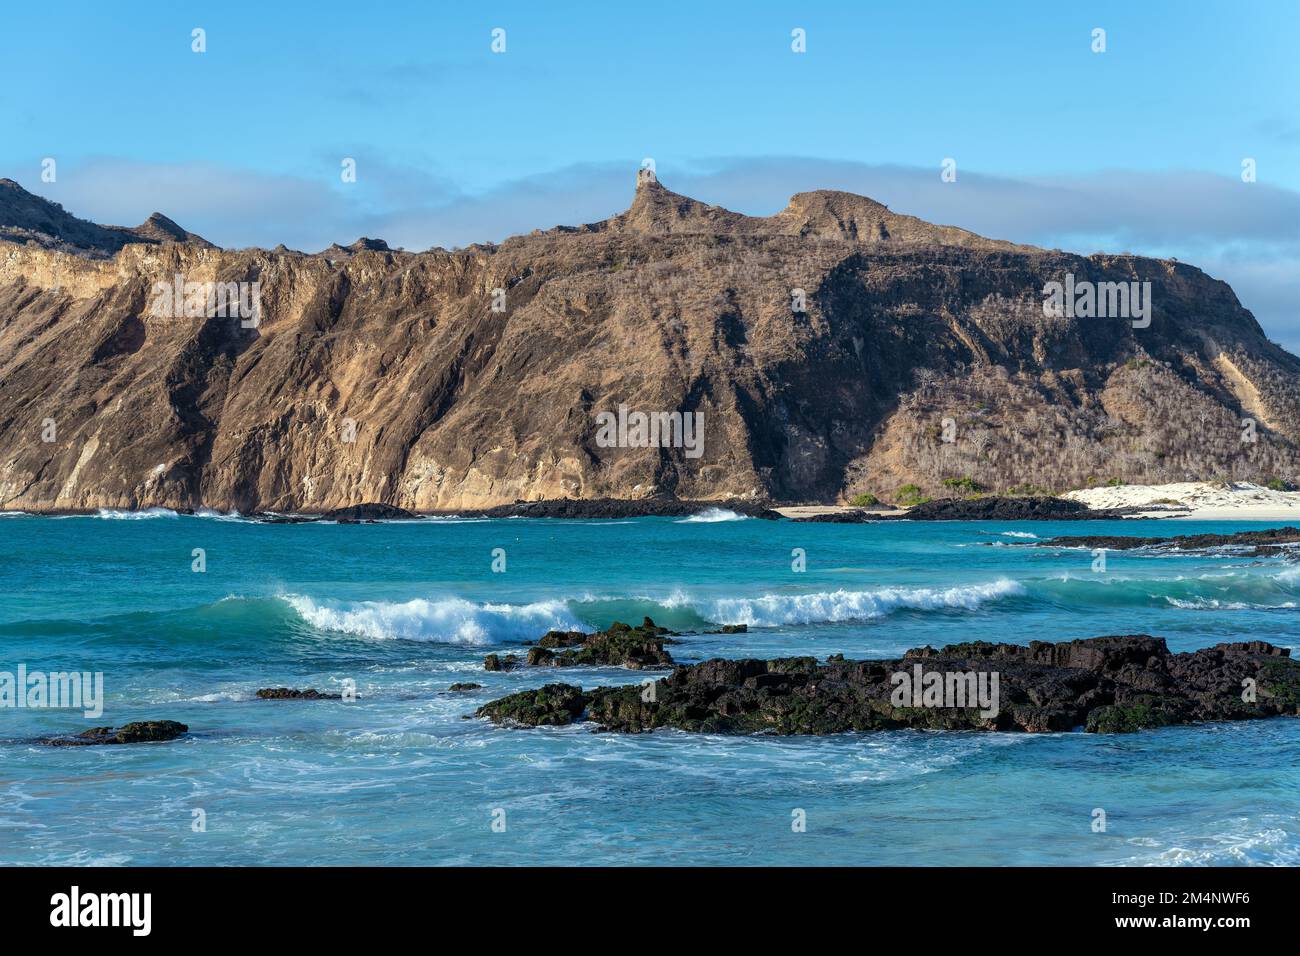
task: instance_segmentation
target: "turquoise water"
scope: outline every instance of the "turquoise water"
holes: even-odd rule
[[[909,732],[796,739],[594,734],[584,727],[508,731],[465,716],[487,699],[559,678],[586,685],[635,682],[643,675],[608,669],[483,673],[481,659],[556,627],[594,627],[645,616],[682,631],[744,621],[748,635],[688,635],[671,652],[684,663],[716,656],[893,656],[912,646],[976,639],[1022,642],[1144,632],[1166,637],[1175,651],[1255,637],[1293,648],[1300,644],[1300,565],[1228,555],[1164,556],[1111,552],[1099,574],[1088,551],[1034,548],[1030,535],[1118,533],[1147,535],[1237,530],[1261,525],[1219,522],[969,523],[842,525],[736,520],[639,519],[634,521],[440,520],[372,525],[261,525],[231,517],[140,516],[0,517],[0,669],[103,671],[107,703],[98,721],[71,710],[0,710],[0,862],[62,864],[1128,864],[1300,862],[1300,724],[1295,719],[1167,729],[1123,737]],[[23,739],[152,717],[184,721],[193,734],[173,744],[47,749]],[[356,702],[257,702],[254,689],[279,685],[337,690],[354,680]],[[481,682],[482,691],[450,694],[453,681]],[[1094,808],[1106,810],[1106,832],[1092,832]],[[805,550],[807,571],[792,571],[794,548]],[[794,810],[806,811],[806,832],[791,831]],[[193,572],[193,549],[204,549],[206,572]],[[505,550],[506,571],[491,570],[496,548]]]

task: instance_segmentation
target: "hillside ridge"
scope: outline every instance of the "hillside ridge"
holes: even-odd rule
[[[0,204],[0,508],[32,510],[167,507],[318,512],[372,500],[417,511],[487,507],[534,499],[679,497],[700,500],[838,501],[869,493],[890,501],[987,489],[1062,489],[1112,481],[1158,483],[1196,479],[1297,480],[1300,474],[1300,360],[1272,344],[1226,284],[1185,263],[1125,255],[1080,255],[1005,242],[893,212],[877,201],[836,191],[801,192],[773,217],[747,217],[642,181],[626,210],[598,223],[562,227],[451,251],[402,252],[371,238],[309,254],[284,249],[219,249],[158,213],[133,230],[87,223],[3,179]],[[1078,307],[1055,315],[1044,303],[1050,284],[1097,289],[1096,303],[1149,292],[1146,322]],[[635,415],[669,428],[700,422],[701,443],[642,442]]]

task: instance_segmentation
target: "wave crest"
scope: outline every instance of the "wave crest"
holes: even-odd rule
[[[893,587],[862,591],[841,590],[808,594],[778,595],[769,594],[756,598],[719,599],[713,602],[706,614],[713,621],[761,626],[851,622],[879,618],[900,610],[937,610],[954,609],[975,610],[985,603],[1026,593],[1023,586],[1012,580],[1003,578],[990,583],[942,588],[914,587]]]
[[[175,510],[159,507],[154,507],[136,511],[104,508],[99,509],[94,517],[111,520],[143,520],[157,518],[176,518],[180,516]]]
[[[418,599],[402,602],[369,601],[347,602],[319,602],[303,595],[283,595],[280,599],[291,607],[305,622],[319,629],[374,639],[394,639],[461,644],[488,644],[514,640],[532,640],[548,629],[579,629],[581,625],[563,601],[544,601],[521,605],[477,603],[458,598]]]
[[[675,523],[712,523],[748,520],[748,516],[723,508],[711,507],[699,513],[680,519]]]

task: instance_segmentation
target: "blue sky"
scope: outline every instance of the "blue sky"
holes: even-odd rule
[[[628,205],[636,165],[653,156],[665,186],[748,213],[774,213],[797,190],[840,187],[869,194],[896,210],[1010,239],[1089,252],[1102,249],[1177,256],[1229,281],[1275,339],[1300,352],[1300,6],[1291,0],[1250,4],[1206,2],[1079,3],[955,2],[546,4],[148,2],[59,3],[10,5],[0,37],[0,173],[90,219],[134,225],[156,209],[221,245],[286,245],[310,250],[370,234],[410,248],[459,245],[559,223],[598,220]],[[957,160],[957,183],[940,183],[938,166],[948,156]],[[339,181],[342,158],[357,160],[357,183]],[[39,180],[44,157],[58,160],[57,182]],[[207,30],[207,53],[190,51],[194,27]],[[1240,182],[1244,157],[1256,160],[1258,182]],[[790,51],[795,27],[807,31],[807,53]],[[491,30],[506,30],[506,53],[491,52]],[[1093,53],[1091,31],[1106,29],[1106,53]]]

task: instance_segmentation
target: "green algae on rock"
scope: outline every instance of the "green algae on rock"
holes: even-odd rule
[[[1300,664],[1289,658],[1289,651],[1260,641],[1221,644],[1192,652],[1171,654],[1162,638],[1132,634],[1054,643],[1035,641],[1026,646],[980,642],[914,649],[898,660],[846,660],[837,655],[821,665],[811,656],[765,660],[712,660],[679,668],[651,685],[596,688],[590,691],[562,683],[519,692],[484,705],[475,715],[518,727],[588,722],[602,730],[640,732],[663,728],[712,733],[824,734],[908,728],[958,730],[1121,733],[1198,721],[1239,720],[1300,714]],[[898,701],[898,675],[914,670],[931,674],[996,674],[999,699],[993,711],[975,706],[916,706],[913,700]]]

